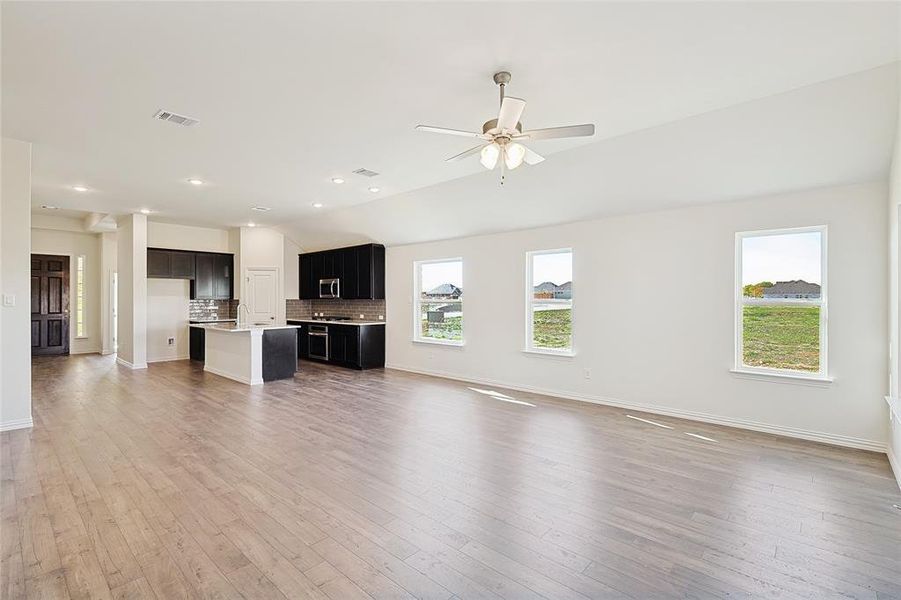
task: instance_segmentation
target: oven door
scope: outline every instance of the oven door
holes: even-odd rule
[[[310,325],[308,335],[308,354],[310,358],[322,360],[328,361],[329,357],[328,326]]]
[[[336,278],[331,278],[329,279],[320,279],[319,284],[319,298],[340,298],[340,280]]]

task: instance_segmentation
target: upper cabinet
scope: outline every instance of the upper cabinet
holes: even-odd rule
[[[304,254],[299,255],[299,298],[304,299],[319,299],[320,279],[339,279],[339,295],[341,299],[385,299],[385,247],[376,243]]]
[[[233,299],[233,255],[225,254],[149,248],[147,252],[147,277],[153,278],[189,279],[191,281],[190,292],[191,299]]]

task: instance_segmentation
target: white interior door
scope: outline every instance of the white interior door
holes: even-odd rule
[[[247,289],[248,293],[247,304],[249,311],[250,323],[270,323],[276,320],[278,312],[277,300],[278,296],[278,287],[277,268],[247,268]]]

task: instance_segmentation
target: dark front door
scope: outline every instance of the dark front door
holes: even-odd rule
[[[31,254],[31,339],[32,355],[56,355],[69,353],[69,260],[68,256],[43,255]]]

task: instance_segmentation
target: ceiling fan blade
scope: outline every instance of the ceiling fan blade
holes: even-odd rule
[[[501,130],[505,130],[509,132],[515,131],[516,126],[519,121],[524,109],[526,102],[518,98],[508,96],[503,99],[499,112],[497,122],[497,128]]]
[[[591,136],[595,134],[595,128],[594,124],[577,125],[547,128],[526,131],[519,135],[513,137],[517,139],[529,139],[533,140],[544,139],[574,137]]]
[[[479,153],[483,147],[483,145],[479,145],[464,151],[447,159],[446,158],[446,162],[457,161]]]
[[[535,152],[524,146],[525,152],[523,160],[526,164],[535,165],[545,160],[545,158]]]
[[[484,134],[476,132],[471,132],[447,128],[423,125],[418,125],[414,128],[419,131],[423,131],[444,134],[454,135],[459,136],[481,138],[485,139]]]

